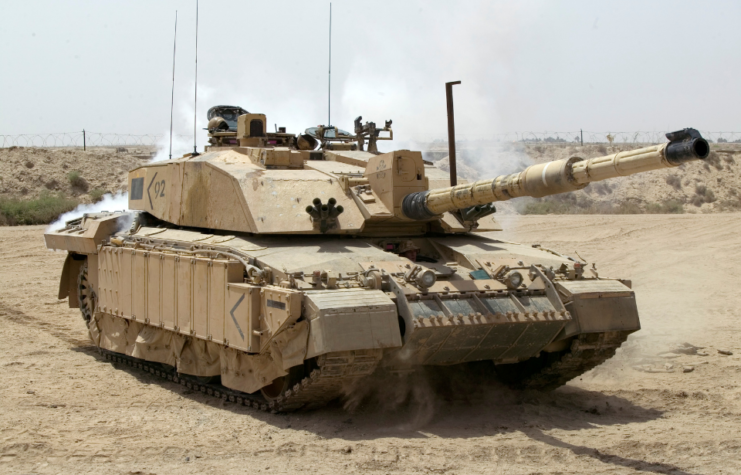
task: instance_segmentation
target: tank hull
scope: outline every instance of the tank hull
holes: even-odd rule
[[[111,359],[136,365],[208,390],[202,378],[219,380],[223,393],[264,409],[283,411],[321,405],[341,395],[342,389],[378,371],[405,372],[438,366],[465,366],[483,361],[490,365],[490,374],[520,386],[544,389],[555,388],[609,358],[630,333],[640,328],[633,291],[622,281],[585,274],[582,264],[552,251],[473,235],[430,234],[412,238],[420,257],[412,261],[392,251],[403,238],[347,238],[336,236],[289,237],[210,233],[195,229],[183,229],[133,213],[115,213],[88,217],[45,236],[48,247],[68,251],[59,297],[70,296],[70,306],[80,306],[94,343]],[[510,285],[502,274],[520,272],[520,285]],[[432,285],[422,285],[417,276],[427,273],[435,275]]]

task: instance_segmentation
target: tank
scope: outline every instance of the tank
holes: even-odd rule
[[[267,131],[265,115],[221,105],[209,111],[210,144],[202,153],[142,166],[129,172],[129,211],[88,214],[44,235],[47,248],[67,251],[58,295],[80,310],[91,337],[106,358],[233,402],[276,412],[318,407],[341,396],[346,388],[361,388],[372,374],[475,372],[478,378],[497,378],[517,388],[552,390],[605,361],[641,325],[630,280],[603,277],[586,263],[548,249],[502,241],[481,232],[502,230],[494,218],[495,202],[526,196],[538,197],[582,189],[591,182],[671,167],[708,157],[709,145],[694,128],[667,134],[668,143],[586,160],[577,157],[533,165],[522,172],[450,187],[450,176],[424,159],[419,151],[378,152],[377,141],[392,139],[391,120],[380,127],[356,118],[354,133],[327,126],[311,127],[301,134]],[[217,117],[217,112],[240,113],[236,120]]]

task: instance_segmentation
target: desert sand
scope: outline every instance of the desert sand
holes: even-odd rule
[[[92,346],[79,313],[55,297],[64,254],[45,250],[42,239],[43,227],[0,227],[0,473],[180,474],[295,473],[574,474],[622,474],[647,473],[686,474],[729,474],[741,472],[741,242],[741,214],[690,214],[681,215],[569,216],[506,216],[501,219],[507,231],[491,235],[507,240],[534,243],[596,263],[601,275],[632,279],[644,328],[632,336],[612,360],[552,393],[512,391],[492,383],[456,387],[452,401],[428,392],[423,380],[415,382],[410,403],[363,406],[349,413],[340,402],[315,412],[272,415],[214,399],[143,373],[106,362]]]

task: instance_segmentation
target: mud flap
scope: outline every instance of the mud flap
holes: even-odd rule
[[[222,348],[221,355],[221,383],[226,387],[248,393],[254,393],[274,380],[287,374],[282,368],[279,361],[272,358],[270,354],[251,355],[229,348]]]
[[[172,366],[176,366],[178,358],[181,354],[185,341],[185,337],[172,332],[149,326],[144,326],[139,333],[136,338],[131,356],[149,361],[162,363]]]
[[[275,336],[271,343],[271,353],[275,359],[280,360],[282,369],[286,371],[292,367],[303,364],[307,351],[307,345],[309,334],[309,326],[308,321],[304,320],[289,327],[282,332]]]
[[[221,375],[220,353],[222,346],[215,343],[194,338],[189,338],[184,345],[177,361],[177,366],[178,372],[191,375],[205,377]]]
[[[78,276],[81,268],[85,261],[85,256],[72,253],[68,253],[64,263],[59,288],[58,299],[62,300],[69,297],[69,308],[78,308],[80,307],[76,289]]]
[[[115,352],[132,355],[137,338],[144,325],[140,323],[126,320],[101,313],[95,316],[91,321],[90,325],[96,327],[91,329],[91,337],[95,342],[96,338],[98,346],[104,349]]]

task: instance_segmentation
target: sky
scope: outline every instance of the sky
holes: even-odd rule
[[[468,1],[364,1],[338,0],[332,1],[332,59],[331,122],[350,131],[356,116],[379,123],[393,119],[395,139],[423,141],[446,137],[445,82],[459,80],[463,83],[454,87],[457,136],[478,139],[509,132],[578,131],[668,131],[690,126],[707,131],[741,131],[741,27],[741,1]],[[102,133],[164,134],[169,130],[175,10],[178,15],[174,120],[175,134],[191,140],[193,129],[196,0],[122,1],[0,1],[0,134],[42,134],[85,130]],[[217,104],[230,104],[267,115],[269,123],[287,127],[293,133],[328,122],[328,67],[329,1],[257,1],[201,0],[199,5],[197,126],[199,146],[205,144],[206,109]]]

